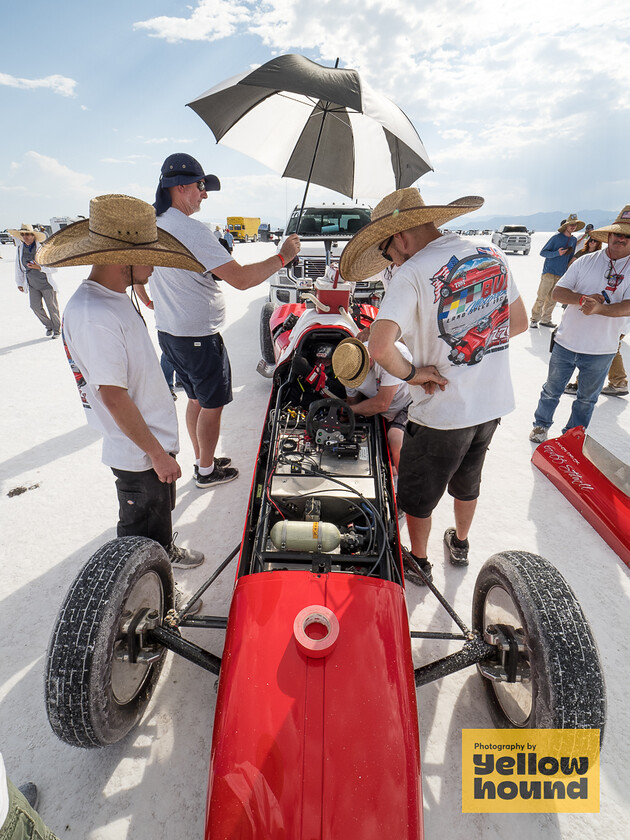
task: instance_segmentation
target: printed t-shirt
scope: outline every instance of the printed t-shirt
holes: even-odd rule
[[[127,471],[142,471],[152,468],[151,459],[121,431],[104,405],[98,389],[103,385],[119,386],[126,389],[150,430],[168,453],[179,452],[177,419],[174,403],[145,324],[126,293],[114,292],[95,281],[83,281],[70,299],[64,311],[62,333],[67,356],[77,384],[87,421],[103,435],[102,461],[108,466]]]
[[[205,336],[219,332],[225,321],[225,303],[220,284],[211,274],[212,270],[231,261],[232,257],[203,222],[191,218],[171,206],[165,213],[157,217],[157,225],[173,235],[189,249],[206,270],[203,274],[189,270],[155,266],[151,279],[156,329],[175,336]]]
[[[514,399],[509,367],[509,307],[519,296],[503,251],[488,243],[483,244],[465,239],[456,234],[446,234],[433,241],[398,268],[391,281],[376,320],[391,320],[399,326],[402,339],[411,352],[415,367],[435,365],[448,382],[444,391],[437,389],[433,395],[426,394],[421,386],[409,386],[412,402],[408,418],[421,425],[439,429],[465,428],[499,418],[514,409]]]
[[[620,335],[630,332],[630,317],[608,317],[596,314],[586,316],[577,305],[568,305],[564,313],[556,335],[556,342],[566,349],[575,352],[594,355],[603,355],[617,352]],[[630,298],[630,260],[626,257],[612,262],[613,272],[617,277],[606,279],[611,263],[606,250],[601,250],[592,254],[585,254],[571,266],[557,285],[568,289],[581,295],[601,294],[605,291],[611,303],[617,303]]]

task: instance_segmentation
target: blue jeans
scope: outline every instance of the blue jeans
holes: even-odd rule
[[[543,386],[534,418],[534,426],[548,429],[552,425],[554,413],[560,398],[576,367],[578,370],[578,390],[569,419],[563,431],[579,426],[587,427],[615,354],[598,355],[577,353],[566,349],[555,342],[550,360],[547,380]]]

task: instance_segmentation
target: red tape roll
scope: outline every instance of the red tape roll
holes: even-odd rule
[[[330,653],[336,644],[339,634],[339,623],[337,618],[331,610],[321,605],[311,605],[300,611],[294,621],[293,633],[298,646],[307,656],[317,658],[323,657]],[[316,634],[314,625],[318,625]],[[313,636],[321,636],[319,639]],[[310,635],[308,630],[311,626]]]

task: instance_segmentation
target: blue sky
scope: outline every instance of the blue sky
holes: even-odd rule
[[[515,3],[508,0],[412,0],[265,0],[256,3],[245,0],[111,0],[103,5],[67,0],[58,4],[32,0],[26,14],[20,4],[2,4],[3,47],[0,53],[0,110],[5,124],[0,136],[0,228],[47,221],[52,215],[87,215],[90,196],[119,191],[152,201],[162,159],[176,150],[190,153],[221,178],[223,190],[210,195],[199,218],[219,222],[229,215],[253,215],[278,225],[302,195],[303,185],[283,179],[250,158],[216,144],[210,130],[185,104],[218,82],[285,52],[297,52],[331,67],[338,56],[341,66],[357,68],[372,86],[392,99],[411,117],[436,169],[417,182],[427,203],[442,203],[470,193],[485,196],[483,215],[602,209],[617,211],[630,200],[630,166],[628,162],[630,8],[625,0]],[[339,195],[313,187],[312,199],[342,200]],[[373,204],[382,196],[363,196]]]

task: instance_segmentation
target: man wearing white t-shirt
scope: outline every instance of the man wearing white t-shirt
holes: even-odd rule
[[[204,562],[203,553],[174,546],[171,515],[175,502],[175,483],[182,473],[175,457],[179,450],[177,420],[173,401],[145,324],[126,292],[132,284],[147,284],[154,263],[196,270],[201,266],[176,238],[157,229],[153,207],[129,196],[111,195],[91,199],[89,219],[64,228],[46,241],[39,254],[42,266],[92,265],[89,277],[81,283],[65,307],[62,332],[65,349],[88,421],[103,435],[103,462],[109,466],[116,477],[119,506],[118,536],[145,536],[163,545],[175,567],[191,568]]]
[[[627,334],[630,328],[630,205],[626,205],[612,225],[591,231],[590,237],[607,243],[607,249],[585,255],[573,263],[553,291],[554,301],[567,305],[557,333],[550,360],[547,380],[543,386],[529,439],[537,444],[546,440],[558,402],[576,367],[579,373],[577,393],[569,419],[562,432],[578,426],[587,427],[612,362],[618,350],[620,335]]]
[[[152,276],[153,301],[158,339],[163,352],[175,369],[188,398],[186,421],[196,460],[194,471],[197,487],[210,488],[234,480],[239,474],[228,457],[215,458],[215,451],[218,444],[223,407],[232,401],[231,372],[229,358],[220,333],[225,319],[225,307],[221,280],[240,290],[249,289],[263,282],[278,269],[278,260],[283,266],[294,258],[300,248],[299,238],[294,234],[286,239],[279,253],[261,262],[242,266],[235,261],[205,224],[189,217],[199,211],[209,191],[220,190],[219,178],[205,173],[197,160],[183,152],[169,155],[163,163],[155,203],[158,227],[172,234],[185,244],[202,266],[198,271],[159,267]]]
[[[479,208],[484,200],[475,196],[462,198],[448,205],[426,206],[417,188],[406,188],[386,196],[372,212],[372,221],[353,238],[342,254],[341,273],[345,280],[356,281],[377,273],[389,260],[398,266],[370,333],[370,353],[389,373],[408,383],[412,401],[401,453],[398,488],[399,505],[406,514],[413,558],[429,578],[431,567],[426,556],[432,513],[446,489],[454,499],[455,527],[447,529],[444,539],[452,565],[468,564],[468,534],[478,499],[484,456],[501,417],[515,407],[509,369],[509,338],[527,329],[527,315],[503,253],[490,244],[483,245],[454,234],[441,234],[437,227],[456,217]],[[412,354],[409,362],[395,345],[400,337]]]

